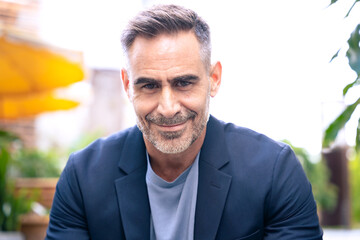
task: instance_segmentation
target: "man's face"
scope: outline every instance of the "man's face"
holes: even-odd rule
[[[209,113],[209,103],[210,97],[216,94],[211,76],[207,71],[200,57],[200,45],[192,32],[182,32],[172,35],[164,34],[151,39],[140,37],[136,38],[128,53],[129,69],[121,71],[126,92],[133,104],[137,119],[137,123],[144,136],[146,141],[150,142],[155,148],[164,153],[181,153],[187,149],[204,133]]]

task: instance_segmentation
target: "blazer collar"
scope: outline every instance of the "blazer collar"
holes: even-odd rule
[[[222,215],[231,182],[232,177],[220,170],[224,166],[228,163],[230,159],[229,156],[225,141],[224,125],[218,120],[211,116],[208,123],[206,135],[202,149],[201,149],[199,165],[199,172],[198,193],[196,207],[195,218],[194,239],[215,239]]]
[[[115,185],[122,223],[126,239],[138,239],[145,240],[150,238],[150,208],[146,183],[145,180],[146,171],[147,167],[145,146],[142,135],[138,128],[136,127],[131,128],[124,143],[119,164],[119,168],[126,174],[122,177],[121,177],[115,181]]]
[[[128,174],[129,174],[139,168],[143,167],[147,164],[146,157],[146,149],[142,133],[138,128],[139,127],[135,126],[129,129],[128,135],[123,144],[122,152],[120,156],[120,160],[118,165],[121,170]]]
[[[200,160],[205,162],[210,165],[216,169],[219,169],[229,162],[229,156],[225,140],[224,125],[222,122],[210,115],[210,117],[207,126],[205,139],[203,145],[201,149],[201,154]]]

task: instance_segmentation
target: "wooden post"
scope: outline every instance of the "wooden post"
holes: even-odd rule
[[[337,146],[323,152],[323,156],[331,174],[330,178],[330,182],[335,185],[338,189],[338,199],[336,207],[331,211],[322,211],[321,217],[322,221],[322,225],[327,226],[335,226],[350,227],[350,205],[349,182],[348,177],[349,177],[347,152],[348,148],[347,146]]]

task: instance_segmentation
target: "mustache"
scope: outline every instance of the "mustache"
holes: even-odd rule
[[[153,123],[157,125],[175,125],[183,123],[190,119],[195,119],[195,118],[197,115],[197,113],[191,110],[188,110],[184,113],[177,113],[174,117],[170,118],[167,118],[161,115],[154,115],[150,114],[145,117],[146,120]]]

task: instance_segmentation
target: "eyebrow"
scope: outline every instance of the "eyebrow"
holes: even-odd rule
[[[188,74],[188,75],[179,76],[174,78],[170,80],[170,82],[187,81],[198,81],[200,78],[197,76],[192,74]],[[158,83],[162,81],[152,78],[144,77],[140,77],[136,79],[134,83],[136,85],[143,84],[154,83]]]
[[[190,74],[186,75],[182,75],[184,76],[175,77],[174,79],[172,79],[173,82],[178,81],[198,81],[200,78],[198,76]]]
[[[142,84],[153,83],[157,83],[160,81],[152,78],[143,77],[139,77],[141,78],[137,78],[134,83],[136,85]]]

